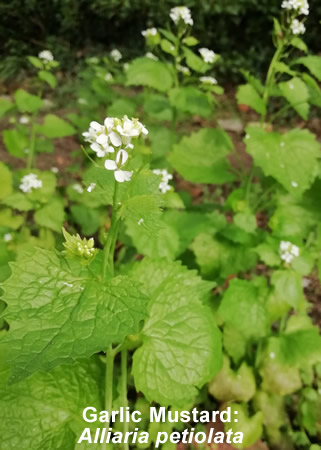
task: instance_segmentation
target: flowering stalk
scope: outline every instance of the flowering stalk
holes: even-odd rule
[[[108,274],[111,278],[114,273],[114,251],[118,233],[117,207],[118,182],[115,179],[114,186],[114,192],[112,210],[112,217],[107,239],[104,248],[104,256],[103,261],[102,276],[104,282]]]

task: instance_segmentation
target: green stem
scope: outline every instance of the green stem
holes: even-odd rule
[[[127,351],[128,350],[124,349],[121,352],[121,388],[122,406],[126,409],[128,405],[127,392]],[[129,426],[128,428],[128,423],[124,420],[123,427],[123,431],[124,435],[128,432]],[[129,445],[128,443],[124,443],[124,450],[129,450]]]
[[[103,281],[106,281],[108,265],[111,277],[113,273],[113,264],[114,254],[113,256],[114,249],[113,242],[116,243],[117,236],[118,232],[117,215],[117,201],[118,187],[118,183],[115,179],[114,190],[113,202],[112,213],[112,217],[110,227],[108,234],[107,240],[105,244],[104,251],[102,274]]]
[[[113,386],[114,364],[115,354],[111,344],[106,352],[106,358],[105,381],[105,409],[110,414],[112,410],[113,400]],[[107,443],[102,443],[101,447],[102,450],[106,450],[111,447]],[[108,430],[110,422],[106,423],[106,427]]]
[[[29,151],[27,161],[27,169],[31,169],[33,164],[34,156],[35,144],[36,132],[36,128],[35,126],[36,122],[37,114],[35,114],[32,116],[31,127],[30,142],[29,147]]]

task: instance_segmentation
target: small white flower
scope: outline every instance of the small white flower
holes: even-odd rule
[[[214,51],[206,48],[201,48],[200,50],[199,48],[199,53],[200,53],[204,61],[204,62],[212,64],[214,62],[215,58],[216,55]]]
[[[145,55],[147,58],[157,61],[160,59],[151,52],[147,52]]]
[[[48,50],[42,50],[38,55],[39,58],[45,63],[49,62],[54,60],[53,54]]]
[[[141,217],[138,222],[138,225],[141,225],[144,221],[143,217],[142,219]]]
[[[205,84],[217,85],[218,84],[217,80],[213,77],[209,76],[202,76],[201,78],[200,76],[200,81]]]
[[[87,190],[90,194],[95,188],[96,186],[96,183],[90,183],[90,184],[87,189]]]
[[[11,233],[6,233],[3,237],[4,242],[8,242],[12,240],[13,238]]]
[[[178,64],[177,66],[177,70],[185,75],[190,75],[190,73],[191,73],[189,68],[185,66]]]
[[[113,80],[113,76],[109,71],[108,74],[107,72],[104,78],[106,82],[107,81],[108,82]]]
[[[60,170],[56,167],[51,167],[50,171],[55,174],[57,174],[59,171]]]
[[[288,241],[281,241],[280,246],[280,255],[281,259],[285,261],[288,264],[290,264],[294,258],[294,257],[298,257],[300,253],[300,251],[299,247],[295,245]]]
[[[291,24],[291,29],[293,34],[296,35],[304,34],[306,30],[305,25],[297,19],[294,19]]]
[[[26,175],[21,179],[21,183],[19,187],[22,191],[26,193],[30,193],[33,189],[38,189],[42,187],[42,180],[40,180],[36,174],[31,173],[27,175]]]
[[[72,187],[77,193],[82,194],[83,192],[83,188],[79,183],[75,183]]]
[[[281,7],[284,9],[289,10],[293,10],[297,12],[299,14],[305,15],[309,15],[309,4],[307,0],[284,0],[282,3]]]
[[[110,53],[111,58],[115,61],[118,62],[122,59],[122,55],[121,52],[117,49],[113,49]]]
[[[20,117],[19,122],[22,124],[28,124],[30,120],[30,118],[28,116],[24,115]]]
[[[170,10],[170,17],[176,25],[181,21],[182,21],[187,25],[193,25],[193,20],[191,14],[191,12],[189,8],[184,6],[178,6],[180,7],[175,7]]]
[[[83,105],[87,105],[88,103],[86,99],[84,98],[80,98],[77,100],[79,104]]]
[[[172,174],[169,174],[166,169],[154,169],[153,172],[154,174],[163,176],[162,177],[162,179],[159,185],[159,190],[164,194],[171,189],[171,186],[168,184],[170,180],[174,179],[173,178]]]
[[[119,182],[130,181],[132,175],[132,171],[125,171],[120,169],[126,164],[126,163],[128,159],[128,154],[126,150],[122,149],[120,149],[117,153],[115,162],[114,160],[106,160],[105,163],[105,169],[114,171],[114,175],[115,179]]]
[[[157,28],[153,27],[142,31],[141,33],[145,38],[147,37],[156,36],[158,32]]]
[[[298,183],[294,181],[293,182],[292,180],[291,185],[296,188],[298,187]]]

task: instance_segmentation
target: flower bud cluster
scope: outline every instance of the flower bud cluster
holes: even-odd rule
[[[82,239],[79,234],[75,235],[71,235],[63,228],[63,233],[66,241],[63,244],[65,248],[66,256],[70,258],[75,258],[79,257],[87,263],[97,254],[97,250],[94,246],[94,238],[90,238],[88,241],[86,238]]]
[[[176,25],[180,23],[178,22],[182,22],[188,25],[193,25],[193,20],[191,14],[191,12],[189,8],[184,6],[178,6],[180,7],[175,7],[170,10],[170,17]]]
[[[38,189],[42,188],[42,180],[40,180],[36,174],[31,173],[27,175],[26,175],[21,179],[21,183],[19,187],[23,192],[28,193],[32,192],[33,189]]]

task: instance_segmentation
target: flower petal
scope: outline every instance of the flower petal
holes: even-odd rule
[[[116,170],[117,168],[116,162],[113,160],[106,160],[105,163],[105,168],[108,170]]]
[[[113,146],[118,147],[122,144],[122,142],[120,137],[116,132],[112,132],[109,134],[110,140]]]
[[[108,140],[108,139],[107,135],[103,134],[102,134],[98,136],[96,140],[97,143],[103,146],[107,146]]]
[[[90,123],[90,127],[94,129],[96,131],[100,131],[102,127],[97,121],[93,121]]]
[[[114,172],[115,180],[119,182],[130,181],[132,174],[132,172],[130,171],[117,170]]]
[[[127,162],[128,158],[128,154],[126,150],[120,149],[117,154],[116,157],[116,163],[121,166],[122,166]]]

